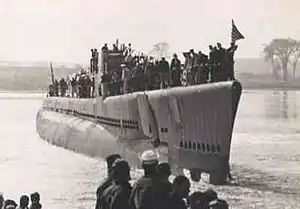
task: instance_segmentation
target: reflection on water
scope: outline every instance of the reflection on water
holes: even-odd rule
[[[240,105],[238,111],[237,118],[234,129],[234,133],[254,133],[258,134],[281,133],[281,134],[290,133],[291,131],[299,133],[300,131],[300,126],[298,116],[300,113],[300,107],[298,104],[300,97],[300,91],[246,91],[242,94]]]
[[[265,114],[267,118],[282,119],[296,119],[300,110],[300,109],[297,108],[297,102],[298,96],[296,91],[272,91],[265,99],[264,103],[265,109]]]

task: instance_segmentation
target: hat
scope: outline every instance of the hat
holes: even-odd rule
[[[4,205],[4,209],[13,209],[17,207],[17,204],[14,200],[8,199],[6,201],[5,199]]]
[[[156,153],[157,152],[155,152],[152,150],[147,150],[143,152],[140,158],[142,163],[145,164],[154,164],[158,163],[158,157]]]

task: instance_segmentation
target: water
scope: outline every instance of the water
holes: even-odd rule
[[[234,208],[272,208],[277,209],[300,208],[300,128],[299,124],[300,108],[298,104],[300,100],[300,92],[294,91],[287,92],[259,91],[248,91],[243,94],[233,137],[231,160],[233,177],[237,180],[231,185],[215,187],[207,183],[207,176],[199,183],[193,184],[193,189],[203,190],[209,187],[214,187],[219,193],[221,197],[226,199]],[[39,138],[35,131],[35,118],[36,112],[40,107],[44,94],[0,93],[0,123],[1,127],[0,166],[0,191],[8,198],[14,198],[17,202],[21,194],[28,194],[35,191],[39,191],[45,208],[53,209],[90,208],[94,207],[96,187],[106,174],[105,163],[101,160],[92,159],[48,144]],[[132,174],[136,177],[140,172],[134,170]]]

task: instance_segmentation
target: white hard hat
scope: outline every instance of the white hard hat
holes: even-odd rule
[[[158,156],[155,151],[151,150],[147,150],[142,153],[140,158],[142,163],[145,164],[154,164],[158,163]]]

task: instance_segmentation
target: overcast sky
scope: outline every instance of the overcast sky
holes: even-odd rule
[[[236,57],[256,57],[260,56],[262,44],[267,43],[274,37],[290,37],[300,39],[300,0],[0,0],[0,25],[1,29],[0,50],[0,60],[41,61],[89,62],[90,48],[100,48],[104,42],[111,42],[118,38],[126,43],[130,41],[134,47],[148,52],[155,43],[163,41],[169,43],[172,51],[179,52],[192,48],[198,50],[207,51],[207,46],[220,41],[225,47],[230,43],[231,18],[233,18],[237,26],[246,39],[239,41],[239,47]]]

